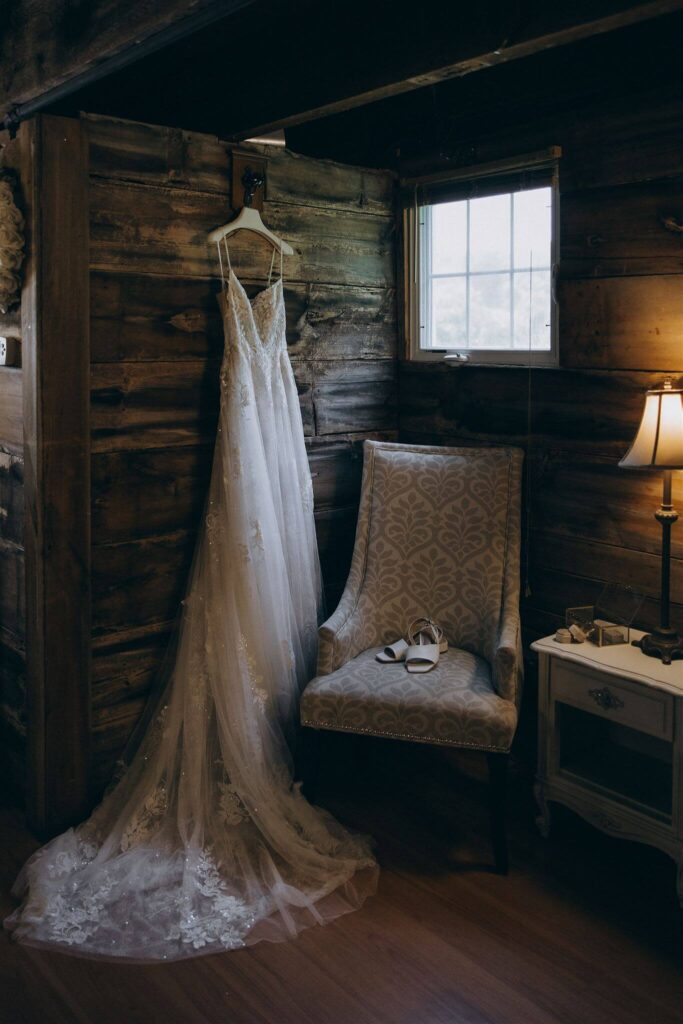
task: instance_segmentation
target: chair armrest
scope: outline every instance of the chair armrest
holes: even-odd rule
[[[515,612],[507,617],[500,627],[492,659],[492,681],[495,689],[499,696],[518,705],[520,700],[523,677],[523,661],[521,639],[521,627],[519,613]]]
[[[333,614],[319,627],[318,634],[319,640],[317,670],[317,676],[327,675],[335,671],[373,643],[368,629],[369,623],[359,614],[358,601],[359,594],[356,587],[347,585],[343,593],[339,604]]]

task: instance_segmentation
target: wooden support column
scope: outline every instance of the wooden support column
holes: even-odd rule
[[[27,218],[27,262],[22,312],[25,475],[26,627],[28,747],[27,816],[32,829],[45,837],[80,819],[88,808],[90,689],[90,493],[89,382],[88,175],[86,135],[79,120],[41,115],[21,126],[23,185]]]

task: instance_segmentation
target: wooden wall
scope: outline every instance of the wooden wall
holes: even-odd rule
[[[20,344],[17,365],[0,367],[0,788],[17,797],[24,789],[26,732],[25,691],[25,637],[24,506],[23,396]],[[21,307],[15,307],[8,313],[0,316],[0,336],[21,340]],[[19,144],[5,139],[1,165],[16,172],[20,171]]]
[[[661,476],[617,469],[617,463],[634,437],[646,389],[670,374],[679,379],[683,373],[683,236],[666,229],[661,219],[671,216],[683,222],[683,150],[680,143],[683,97],[645,94],[628,102],[598,101],[538,120],[528,108],[527,121],[462,143],[478,162],[558,144],[564,148],[560,165],[561,251],[559,310],[561,369],[522,369],[402,365],[400,371],[400,426],[402,437],[414,441],[512,443],[528,448],[529,569],[530,591],[522,608],[527,641],[552,631],[561,620],[566,606],[594,602],[605,582],[627,583],[647,596],[639,622],[646,628],[656,624],[658,615],[660,528],[652,516],[661,496]],[[674,528],[672,579],[673,618],[683,628],[683,527]],[[683,506],[683,473],[676,475],[675,500]],[[531,386],[531,438],[527,442],[527,394]]]
[[[22,793],[24,781],[26,727],[25,710],[25,587],[24,564],[24,472],[22,410],[22,367],[0,367],[0,774],[0,788],[14,794]],[[19,322],[16,316],[0,317],[0,335],[19,337]]]
[[[217,304],[218,266],[215,250],[206,243],[207,231],[229,219],[229,160],[225,144],[208,136],[93,117],[86,120],[90,143],[90,190],[91,332],[93,728],[95,785],[104,783],[141,711],[182,597],[209,475],[216,423],[218,372],[223,343]],[[327,595],[333,607],[346,576],[354,534],[361,465],[360,441],[365,437],[396,436],[396,317],[395,313],[393,187],[391,175],[305,158],[269,146],[264,221],[293,245],[296,254],[285,261],[285,293],[290,351],[296,374],[315,487],[317,527]],[[242,235],[231,243],[232,264],[253,292],[264,286],[271,250],[252,236]]]

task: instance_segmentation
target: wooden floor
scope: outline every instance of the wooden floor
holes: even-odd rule
[[[459,771],[440,751],[373,741],[333,748],[334,762],[344,767],[336,779],[326,770],[321,797],[341,818],[375,835],[383,870],[378,895],[361,910],[324,929],[308,930],[295,942],[257,947],[170,965],[140,966],[110,964],[28,949],[0,937],[0,1022],[7,1024],[297,1024],[678,1024],[683,1020],[683,916],[674,897],[674,865],[659,852],[603,836],[566,811],[557,810],[551,840],[543,841],[535,832],[528,780],[514,779],[511,836],[512,872],[506,879],[492,874],[487,865],[485,792],[481,782]],[[2,815],[4,842],[0,861],[1,913],[10,909],[9,886],[22,861],[34,846],[14,811]]]

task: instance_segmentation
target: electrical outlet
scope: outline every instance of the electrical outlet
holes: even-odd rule
[[[0,366],[11,366],[15,364],[16,356],[16,340],[13,338],[0,337]]]

